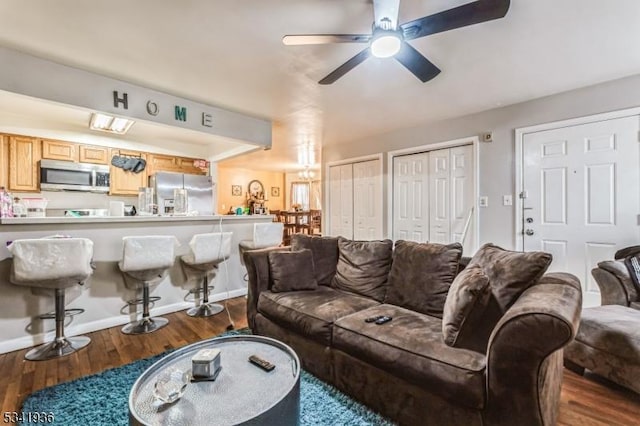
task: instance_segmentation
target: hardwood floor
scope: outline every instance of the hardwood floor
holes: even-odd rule
[[[88,333],[93,342],[85,349],[66,357],[50,361],[30,362],[23,359],[26,349],[0,355],[0,401],[3,412],[19,410],[25,397],[36,390],[105,370],[160,353],[168,349],[180,347],[224,332],[229,324],[227,315],[223,314],[208,318],[190,318],[183,311],[164,316],[171,321],[167,327],[147,335],[130,336],[122,334],[119,327]],[[640,396],[590,374],[583,377],[565,369],[561,398],[560,413],[558,424],[563,426],[588,425],[638,425],[640,417]],[[228,300],[228,308],[237,329],[247,326],[245,305],[246,299],[242,297]]]

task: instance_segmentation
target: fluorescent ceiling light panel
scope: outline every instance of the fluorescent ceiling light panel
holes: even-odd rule
[[[111,116],[106,114],[98,113],[92,113],[89,125],[90,129],[95,130],[118,134],[125,134],[130,128],[134,124],[133,120]]]

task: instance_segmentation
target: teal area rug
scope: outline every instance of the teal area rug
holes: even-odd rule
[[[155,362],[168,353],[168,352],[96,374],[44,389],[31,394],[24,402],[21,412],[50,412],[54,414],[54,425],[86,425],[99,426],[128,425],[128,400],[129,392],[138,377]],[[302,371],[301,378],[301,425],[392,425],[389,421],[309,373]],[[224,334],[240,334],[238,331]],[[24,425],[39,424],[25,422]]]

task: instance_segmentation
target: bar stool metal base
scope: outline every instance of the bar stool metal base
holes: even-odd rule
[[[186,313],[192,317],[207,317],[215,315],[223,311],[225,309],[222,305],[214,303],[205,303],[207,304],[202,304],[196,307],[188,309]]]
[[[90,337],[82,336],[75,337],[65,337],[57,338],[52,342],[38,346],[29,351],[25,356],[25,360],[36,361],[40,361],[52,359],[69,355],[87,346],[91,341]]]
[[[161,317],[151,317],[149,311],[149,304],[152,299],[149,294],[149,283],[144,281],[142,286],[143,294],[142,299],[143,313],[142,317],[139,321],[134,321],[124,326],[121,330],[122,333],[132,335],[151,333],[167,325],[169,321],[168,319]],[[137,303],[135,300],[133,304]],[[159,298],[155,299],[159,301]]]
[[[167,325],[169,321],[165,318],[161,317],[156,317],[152,318],[142,318],[141,320],[132,322],[124,326],[121,330],[122,333],[127,334],[133,335],[149,333],[153,332]]]

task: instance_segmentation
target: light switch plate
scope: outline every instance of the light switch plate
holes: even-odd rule
[[[506,206],[512,206],[513,204],[513,202],[512,195],[503,195],[503,205]]]
[[[481,196],[479,199],[479,206],[482,207],[488,207],[488,196]]]

